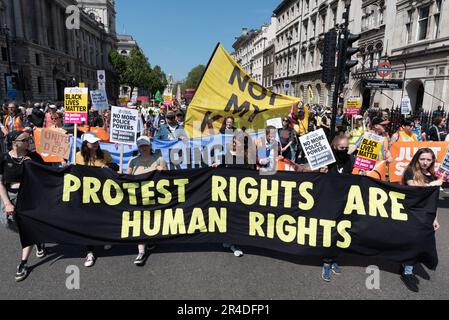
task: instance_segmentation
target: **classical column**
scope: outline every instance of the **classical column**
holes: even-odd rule
[[[23,38],[24,36],[24,30],[22,12],[22,2],[20,1],[14,0],[10,0],[10,4],[13,8],[14,22],[14,27],[15,28],[11,27],[12,32],[16,32],[13,35],[13,37]]]

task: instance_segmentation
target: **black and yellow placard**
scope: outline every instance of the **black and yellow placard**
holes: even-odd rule
[[[216,49],[210,61],[200,84],[188,109],[186,120],[186,128],[191,137],[196,137],[210,134],[211,131],[217,133],[229,115],[236,119],[236,127],[257,130],[265,129],[267,120],[286,116],[290,113],[293,103],[299,102],[299,98],[279,95],[263,87],[254,80],[236,63],[220,43]]]

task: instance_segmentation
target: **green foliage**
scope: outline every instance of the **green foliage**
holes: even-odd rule
[[[202,77],[206,69],[207,68],[203,65],[198,65],[190,71],[187,78],[182,87],[183,92],[186,88],[190,88],[197,89],[200,83]]]
[[[146,90],[152,94],[155,94],[159,89],[162,93],[167,85],[167,80],[165,74],[159,66],[155,66],[152,70],[150,63],[141,50],[135,48],[131,51],[129,56],[125,56],[115,51],[110,53],[110,61],[117,73],[121,85],[125,85],[131,87],[130,96],[131,98],[135,88],[141,88]]]

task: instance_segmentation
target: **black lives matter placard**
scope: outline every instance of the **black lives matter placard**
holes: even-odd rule
[[[335,158],[323,129],[321,129],[300,137],[300,141],[307,158],[310,166],[312,170],[317,170],[331,164],[336,162]]]
[[[436,216],[439,188],[414,188],[387,184],[365,177],[351,175],[281,172],[271,176],[263,176],[257,171],[225,168],[155,172],[140,176],[121,176],[111,170],[79,166],[55,169],[30,162],[26,163],[17,208],[23,246],[39,243],[86,245],[157,243],[177,244],[190,243],[232,243],[269,249],[302,256],[335,257],[341,252],[383,257],[399,263],[422,262],[433,269],[438,263],[433,223]]]
[[[110,137],[110,141],[114,143],[129,144],[135,144],[137,139],[138,120],[139,114],[137,110],[116,107],[112,107],[111,122]]]

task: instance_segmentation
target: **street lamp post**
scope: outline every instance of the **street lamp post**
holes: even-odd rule
[[[288,44],[287,62],[287,80],[289,79],[289,75],[290,59],[290,49],[291,43],[293,39],[290,33],[287,38]],[[287,95],[289,94],[289,90],[285,90]]]

